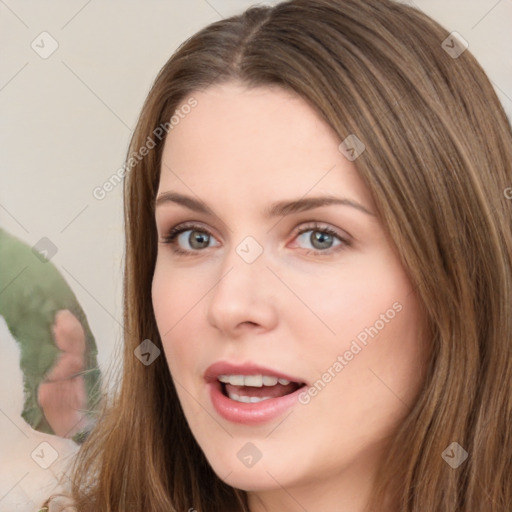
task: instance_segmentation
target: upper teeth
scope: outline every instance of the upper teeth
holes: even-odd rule
[[[270,386],[275,386],[278,382],[283,385],[287,385],[290,384],[290,381],[286,379],[273,376],[261,375],[219,375],[218,379],[220,382],[238,386],[250,386],[255,387]]]

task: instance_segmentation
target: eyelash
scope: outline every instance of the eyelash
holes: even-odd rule
[[[327,256],[351,246],[349,241],[341,236],[335,231],[327,226],[323,226],[314,222],[312,224],[304,227],[295,229],[294,239],[306,232],[311,231],[331,235],[342,243],[337,246],[325,250],[311,249],[306,250],[308,255],[312,253],[316,255]],[[176,238],[182,233],[190,230],[204,233],[211,237],[215,238],[211,232],[205,228],[196,224],[181,224],[171,229],[167,235],[163,237],[163,241],[161,243],[170,245],[173,252],[179,255],[186,256],[197,256],[205,249],[191,251],[180,249],[176,243]]]

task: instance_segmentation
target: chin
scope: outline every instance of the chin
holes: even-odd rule
[[[254,492],[268,491],[280,488],[280,486],[277,482],[286,487],[286,481],[285,483],[281,477],[275,475],[272,471],[268,472],[263,468],[240,469],[238,468],[230,473],[228,472],[220,474],[216,472],[217,476],[227,484],[234,488],[245,491]],[[274,475],[275,479],[270,476],[270,474]]]
[[[251,441],[234,438],[229,447],[225,445],[218,447],[220,451],[215,450],[206,452],[208,460],[213,470],[220,479],[232,487],[245,491],[267,491],[289,486],[300,479],[300,469],[294,461],[279,456],[274,450],[269,448],[266,455],[263,441],[254,441],[261,449],[261,458],[257,461],[254,444],[251,448]],[[253,460],[249,458],[244,461],[244,457],[249,457],[252,452]],[[234,456],[228,456],[231,452]]]

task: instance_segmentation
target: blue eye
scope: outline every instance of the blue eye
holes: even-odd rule
[[[304,228],[300,230],[297,238],[310,243],[313,249],[324,252],[328,250],[343,244],[345,242],[335,231],[326,227],[324,228]],[[304,236],[309,232],[309,236]]]
[[[208,247],[211,240],[214,239],[210,232],[199,226],[195,225],[182,225],[172,229],[166,237],[164,237],[163,243],[170,244],[175,252],[179,254],[189,254],[193,252],[197,252]],[[191,249],[182,249],[181,247],[184,243],[188,243]]]
[[[177,254],[188,256],[192,256],[197,255],[205,249],[215,246],[219,246],[219,243],[212,245],[209,243],[216,240],[210,232],[201,226],[193,224],[185,224],[173,228],[163,239],[162,243],[171,245],[172,250]],[[311,247],[302,247],[307,249],[307,254],[314,254],[329,255],[350,245],[350,242],[328,226],[322,226],[315,223],[312,225],[300,228],[295,230],[295,238],[302,241],[302,243],[309,243]],[[309,236],[304,236],[309,232]]]

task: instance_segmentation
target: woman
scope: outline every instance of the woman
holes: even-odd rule
[[[416,9],[383,0],[294,0],[272,7],[254,7],[240,15],[210,25],[185,42],[161,70],[144,105],[127,158],[125,189],[126,258],[125,299],[125,346],[122,384],[77,457],[71,491],[77,510],[234,511],[295,510],[409,512],[506,512],[512,505],[512,437],[510,432],[512,372],[512,242],[511,227],[512,141],[510,125],[485,74],[462,43]]]

